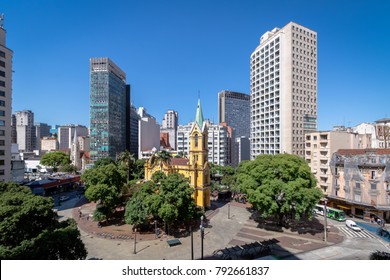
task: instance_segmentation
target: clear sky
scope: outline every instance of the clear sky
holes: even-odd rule
[[[185,124],[194,119],[199,91],[205,118],[218,122],[218,92],[224,89],[249,93],[249,72],[250,56],[258,44],[260,36],[276,27],[282,27],[292,21],[316,31],[318,35],[318,113],[320,130],[329,130],[335,125],[351,126],[364,122],[372,122],[390,115],[390,1],[330,0],[280,0],[276,1],[252,0],[194,0],[188,1],[118,0],[0,0],[0,12],[5,14],[4,26],[7,31],[7,47],[14,51],[13,66],[13,112],[27,108],[35,113],[35,122],[44,122],[51,125],[75,123],[89,126],[89,57],[110,57],[127,75],[127,83],[131,84],[131,99],[136,107],[144,107],[161,123],[164,113],[169,109],[179,111],[179,124]]]

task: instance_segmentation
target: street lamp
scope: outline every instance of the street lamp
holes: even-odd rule
[[[190,228],[191,242],[191,260],[195,259],[194,258],[194,254],[193,241],[193,233],[191,225]]]
[[[326,244],[327,242],[327,203],[328,201],[325,197],[324,202],[324,240]]]
[[[133,254],[136,254],[136,237],[137,229],[135,229],[134,234],[134,243]]]
[[[158,238],[157,227],[157,220],[154,220],[155,229],[155,233],[157,239]]]
[[[200,231],[201,237],[201,260],[203,260],[203,246],[204,232],[204,228],[203,221],[204,217],[202,214],[201,219]]]

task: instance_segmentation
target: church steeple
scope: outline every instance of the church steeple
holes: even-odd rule
[[[200,101],[200,97],[198,100],[197,110],[196,111],[195,122],[197,122],[199,126],[200,129],[202,130],[204,118],[203,119],[203,115]]]

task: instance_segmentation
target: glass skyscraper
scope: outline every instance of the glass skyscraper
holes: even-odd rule
[[[125,151],[126,147],[126,75],[113,61],[108,58],[90,58],[90,137],[91,143],[90,152],[91,160],[95,161],[101,158],[108,157],[115,159],[118,153]]]

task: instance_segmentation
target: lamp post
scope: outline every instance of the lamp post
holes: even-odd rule
[[[157,239],[158,238],[157,227],[157,220],[154,220],[155,229],[155,233]]]
[[[201,260],[203,260],[203,246],[204,232],[204,228],[203,221],[204,217],[202,214],[201,219],[200,231],[201,237]]]
[[[136,254],[136,237],[137,229],[135,229],[134,234],[134,243],[133,254]]]
[[[194,254],[193,241],[193,233],[191,225],[190,228],[191,242],[191,260],[195,259],[194,258]]]
[[[327,242],[327,203],[328,201],[325,197],[324,202],[324,240],[326,244]]]

